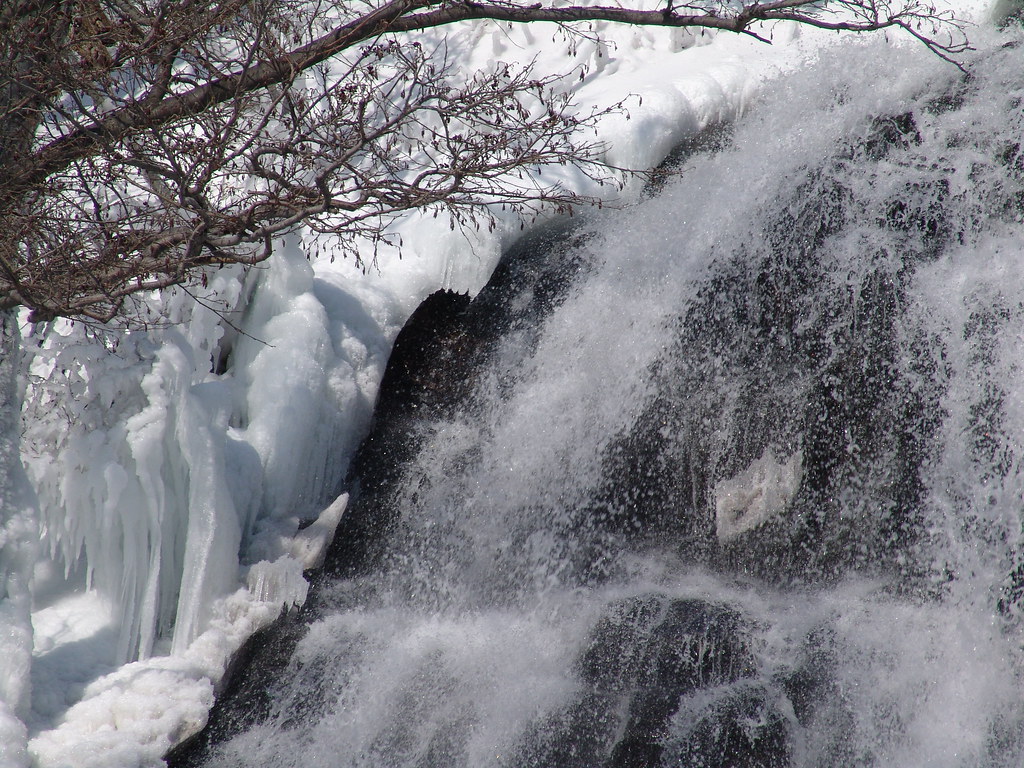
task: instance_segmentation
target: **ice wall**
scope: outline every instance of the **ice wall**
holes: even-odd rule
[[[38,532],[34,499],[19,458],[19,404],[22,398],[21,353],[17,319],[12,311],[2,311],[0,315],[0,767],[27,765],[27,733],[22,721],[29,708],[29,669],[31,661],[32,639],[30,620],[31,599],[29,581],[37,551]]]

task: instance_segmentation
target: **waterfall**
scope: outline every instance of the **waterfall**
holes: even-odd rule
[[[241,731],[211,748],[196,764],[366,768],[731,766],[1012,766],[1024,757],[1020,635],[1024,574],[1021,528],[1024,400],[1016,386],[1024,365],[1024,80],[1021,48],[1012,39],[974,56],[966,75],[921,51],[855,44],[776,85],[734,125],[722,149],[686,155],[677,178],[640,205],[591,217],[546,249],[519,249],[476,300],[437,296],[418,346],[439,368],[415,372],[419,395],[388,403],[357,465],[350,508],[304,623],[292,621],[277,672],[250,685]],[[401,449],[384,447],[384,435],[404,437]]]

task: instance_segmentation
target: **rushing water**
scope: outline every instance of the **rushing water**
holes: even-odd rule
[[[473,314],[456,305],[439,356],[485,358],[481,367],[425,379],[436,395],[423,420],[397,409],[391,432],[407,435],[406,448],[364,453],[360,498],[330,570],[335,577],[318,588],[309,631],[294,628],[295,649],[242,720],[248,728],[210,751],[209,765],[399,768],[718,766],[1020,766],[1024,760],[1021,632],[1024,411],[1024,49],[1009,45],[978,54],[968,76],[921,52],[856,46],[776,87],[737,124],[727,148],[689,157],[682,175],[650,201],[591,221],[516,278],[512,295],[479,300],[503,332],[497,343],[481,342]],[[382,463],[403,458],[401,472]]]

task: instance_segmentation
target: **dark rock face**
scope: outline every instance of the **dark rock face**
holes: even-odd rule
[[[503,335],[513,329],[524,333],[523,343],[528,346],[540,320],[552,311],[582,266],[578,260],[558,258],[569,229],[560,224],[526,238],[505,256],[486,285],[472,301],[468,296],[444,290],[431,294],[415,312],[397,338],[381,384],[370,432],[356,453],[349,475],[352,498],[325,563],[322,580],[345,578],[370,572],[379,565],[397,515],[394,492],[407,467],[437,423],[468,407],[477,376]]]
[[[675,599],[659,593],[627,599],[611,605],[597,624],[576,664],[584,687],[577,701],[561,714],[536,727],[516,764],[522,768],[553,766],[567,768],[652,768],[665,765],[694,766],[782,766],[788,764],[787,722],[762,687],[752,683],[757,664],[747,644],[745,621],[737,612],[725,606],[694,599]]]
[[[373,571],[387,543],[395,512],[393,505],[388,503],[389,490],[399,478],[406,464],[419,448],[432,421],[457,407],[467,393],[466,363],[472,359],[479,344],[468,330],[466,319],[470,301],[468,296],[448,291],[438,291],[428,297],[414,313],[397,337],[383,377],[370,432],[359,449],[350,471],[352,482],[352,501],[338,529],[320,578],[345,578]]]
[[[397,337],[383,377],[374,413],[374,433],[390,427],[403,418],[408,421],[434,418],[464,397],[467,386],[460,363],[471,355],[471,339],[466,331],[464,319],[471,302],[468,295],[441,289],[427,297],[415,311]],[[365,462],[354,469],[355,475],[365,479],[371,469],[370,462]],[[372,441],[363,446],[363,453],[372,445]],[[386,442],[377,436],[376,442]]]
[[[847,738],[854,728],[854,714],[848,707],[837,682],[835,673],[840,661],[831,628],[824,626],[814,630],[806,637],[793,669],[781,683],[806,740],[811,742],[809,751],[821,756],[819,765],[853,765],[858,763]]]
[[[779,710],[769,691],[754,685],[738,690],[695,716],[681,735],[666,747],[664,760],[658,765],[685,768],[783,768],[792,764],[789,743],[791,724]]]
[[[877,118],[867,136],[812,173],[769,213],[761,242],[745,244],[719,257],[716,270],[677,319],[677,344],[651,372],[659,387],[630,431],[613,440],[606,452],[606,482],[594,497],[592,513],[631,546],[663,547],[668,540],[683,559],[773,582],[829,582],[856,570],[904,574],[920,527],[921,467],[927,459],[927,445],[940,419],[938,365],[925,338],[904,324],[908,288],[916,266],[957,235],[944,224],[949,195],[942,182],[908,181],[906,191],[875,212],[898,252],[864,253],[862,272],[838,282],[833,278],[839,266],[830,243],[865,212],[845,181],[845,163],[902,162],[897,154],[922,142],[913,113]],[[716,539],[716,485],[748,468],[768,451],[782,459],[799,454],[799,487],[786,508],[748,534],[725,541]]]

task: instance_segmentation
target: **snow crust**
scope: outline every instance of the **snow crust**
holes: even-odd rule
[[[348,502],[341,489],[349,460],[366,429],[392,341],[418,303],[438,287],[476,293],[521,228],[508,218],[493,233],[452,232],[447,223],[412,214],[396,226],[405,248],[378,254],[376,267],[362,272],[350,259],[316,259],[304,233],[289,236],[266,266],[245,273],[233,267],[210,273],[202,303],[174,290],[147,299],[152,316],[172,321],[145,332],[95,331],[65,323],[22,330],[31,356],[21,449],[37,503],[38,520],[28,504],[3,498],[0,571],[9,587],[0,596],[0,766],[157,766],[168,749],[203,727],[218,683],[244,639],[305,598],[304,570],[318,565]],[[535,62],[540,71],[575,71],[570,83],[581,109],[626,100],[627,112],[608,118],[599,130],[613,164],[639,168],[653,167],[681,140],[709,124],[738,116],[763,81],[797,67],[837,37],[782,25],[766,31],[776,43],[770,47],[746,37],[594,25],[604,41],[583,41],[571,48],[555,27],[476,24],[446,30],[448,55],[469,73],[507,61]],[[564,181],[588,194],[608,194],[568,169]],[[16,557],[4,538],[17,529],[32,545]],[[979,1],[956,8],[980,16],[991,3]],[[34,639],[26,620],[31,595]]]

